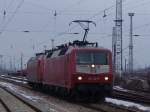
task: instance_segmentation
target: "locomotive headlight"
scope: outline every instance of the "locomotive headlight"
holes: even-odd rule
[[[107,81],[110,79],[107,77],[104,78],[106,82]]]
[[[82,77],[80,76],[79,75],[78,80],[82,80]]]
[[[90,66],[93,68],[95,68],[95,65],[93,64]]]

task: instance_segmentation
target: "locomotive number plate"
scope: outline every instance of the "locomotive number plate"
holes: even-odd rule
[[[98,80],[99,80],[99,77],[88,77],[88,80],[95,80],[93,81]]]

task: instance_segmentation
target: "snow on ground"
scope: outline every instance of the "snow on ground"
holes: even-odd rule
[[[126,101],[115,99],[109,98],[105,98],[105,101],[113,104],[120,105],[130,108],[128,107],[135,107],[143,111],[145,111],[150,112],[150,107],[141,105],[141,104],[134,103],[132,102]],[[17,93],[18,93],[27,98],[32,100],[33,101],[42,100],[42,98],[37,96],[32,95],[34,94],[29,94],[28,92],[28,95],[25,91],[21,90],[15,86],[9,83],[1,82],[0,81],[0,85],[4,85],[2,86],[7,87],[9,88]],[[56,106],[57,107],[54,103],[53,106]]]
[[[127,92],[128,90],[123,88],[119,86],[114,86],[113,89],[114,89]]]
[[[42,98],[31,95],[26,95],[25,91],[23,91],[17,88],[11,84],[10,83],[0,82],[0,85],[4,85],[2,86],[7,87],[12,90],[15,91],[15,92],[20,94],[25,97],[34,101],[41,99]]]
[[[128,107],[135,107],[143,111],[145,111],[150,112],[150,107],[144,106],[140,104],[135,103],[127,101],[120,100],[116,99],[109,98],[105,98],[105,101],[113,104],[120,105],[130,108]]]
[[[22,95],[24,97],[29,99],[33,101],[41,100],[43,99],[36,96],[28,95],[27,96],[24,92],[23,94],[23,90],[22,93],[19,94]]]
[[[16,82],[17,82],[25,84],[27,84],[27,82],[25,81],[21,81],[13,79],[5,78]]]
[[[27,93],[27,92],[23,90],[19,90],[21,89],[16,86],[10,83],[0,82],[0,86],[1,85],[5,87],[7,87],[13,91],[23,96],[24,97],[36,102],[44,100],[42,101],[45,101],[43,97],[41,96],[35,96],[35,94],[31,93]],[[61,110],[63,110],[63,112],[70,112],[66,110],[64,110],[64,108],[60,106],[58,107],[59,106],[51,102],[47,102],[53,107],[55,108],[49,108],[50,111],[55,112],[59,112],[55,109],[56,107],[59,108]]]
[[[0,86],[1,85],[5,87],[9,87],[7,88],[13,89],[13,85],[3,82],[0,82]]]
[[[11,76],[11,78],[19,79],[28,80],[24,77],[17,77]]]
[[[11,79],[6,77],[2,77],[2,78],[11,80],[12,81],[21,83],[26,84],[28,83],[25,81],[23,81],[15,79]]]

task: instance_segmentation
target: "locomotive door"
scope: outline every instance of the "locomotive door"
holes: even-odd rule
[[[43,62],[40,60],[38,60],[38,65],[37,69],[38,67],[37,79],[40,84],[42,82],[43,74]]]
[[[68,77],[69,74],[69,70],[68,72],[69,68],[69,58],[70,58],[68,54],[65,58],[64,65],[64,85],[67,86],[68,86],[69,76]]]

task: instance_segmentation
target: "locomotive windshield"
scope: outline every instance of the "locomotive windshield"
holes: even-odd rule
[[[77,52],[76,60],[77,64],[94,64],[103,65],[107,65],[108,64],[107,53],[103,52],[79,52],[78,54]]]

